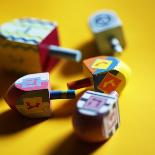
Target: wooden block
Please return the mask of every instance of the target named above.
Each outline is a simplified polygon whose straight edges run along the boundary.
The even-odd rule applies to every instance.
[[[112,54],[115,52],[113,51],[120,52],[121,52],[125,46],[125,40],[122,27],[122,23],[120,19],[117,14],[113,11],[107,10],[102,10],[104,11],[99,11],[95,13],[90,17],[89,21],[89,25],[91,30],[94,35],[97,45],[99,49],[102,54]]]
[[[20,78],[9,88],[7,93],[5,99],[9,106],[14,110],[27,117],[36,118],[48,117],[51,116],[50,101],[50,100],[55,99],[66,99],[75,98],[75,90],[71,90],[63,91],[58,90],[54,91],[55,90],[50,90],[49,73],[38,73],[36,74],[30,74]]]
[[[118,103],[118,95],[115,91],[110,94],[106,94],[92,91],[86,91],[81,97],[77,103],[75,112],[73,116],[73,127],[75,132],[82,140],[90,142],[101,142],[106,140],[110,138],[116,131],[119,126],[120,122],[119,112]]]
[[[67,84],[69,89],[77,89],[92,85],[95,91],[103,92],[104,93],[108,93],[108,94],[113,91],[117,91],[120,94],[127,82],[131,73],[131,71],[130,69],[125,63],[118,59],[114,57],[108,56],[97,56],[99,57],[95,57],[84,60],[83,63],[84,72],[87,78],[76,81],[71,82]]]
[[[10,87],[5,98],[6,101],[11,108],[17,111],[21,114],[25,116],[34,118],[41,117],[49,117],[51,114],[50,106],[49,91],[49,74],[47,73],[40,73],[36,74],[30,74],[20,78]]]
[[[44,48],[48,45],[59,45],[57,29],[57,24],[48,21],[35,19],[33,18],[23,18],[21,19],[17,19],[1,25],[0,34],[0,56],[1,54],[0,61],[0,66],[5,69],[18,72],[25,73],[31,73],[44,71],[48,71],[50,70],[52,66],[58,62],[58,58],[54,57],[49,57],[47,48]]]

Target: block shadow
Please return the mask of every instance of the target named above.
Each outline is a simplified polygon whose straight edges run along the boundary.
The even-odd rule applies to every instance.
[[[100,147],[105,143],[90,143],[84,142],[79,139],[77,138],[79,137],[75,137],[77,136],[73,134],[75,133],[72,133],[66,137],[53,151],[53,149],[48,151],[46,155],[89,155],[91,154]]]
[[[22,76],[22,74],[15,73],[13,72],[9,72],[2,70],[0,70],[0,88],[1,86],[0,91],[0,95],[2,98],[5,94],[7,90],[10,86],[11,84],[12,86],[12,83],[18,79],[18,78]]]
[[[42,122],[46,120],[47,119],[30,119],[22,116],[12,110],[9,110],[5,112],[0,114],[0,136],[7,136],[11,134],[15,134],[16,133],[24,130],[37,124]]]
[[[84,92],[86,90],[84,90],[78,94],[75,99],[67,100],[61,104],[58,108],[54,109],[53,110],[51,119],[56,118],[61,118],[70,117],[73,113],[75,109],[77,101],[78,101],[80,97]]]
[[[83,44],[76,48],[77,49],[78,49],[82,52],[83,58],[83,60],[87,58],[88,58],[100,55],[100,54],[97,48],[96,44],[94,40],[91,40]],[[66,76],[69,76],[74,74],[74,75],[78,74],[82,72],[82,61],[78,63],[70,61],[66,61],[61,69],[61,73]]]

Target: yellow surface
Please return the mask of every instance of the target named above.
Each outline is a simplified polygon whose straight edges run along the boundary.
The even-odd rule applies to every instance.
[[[88,154],[101,155],[154,155],[155,153],[155,97],[154,83],[155,75],[154,71],[155,59],[155,10],[154,8],[155,4],[154,0],[98,0],[24,0],[26,1],[20,0],[1,0],[0,7],[0,23],[11,20],[12,18],[21,17],[36,17],[59,22],[59,27],[61,39],[61,44],[66,47],[78,48],[86,52],[93,53],[95,49],[92,43],[92,36],[88,28],[87,23],[88,16],[95,11],[99,9],[115,9],[123,21],[126,38],[128,45],[123,54],[120,58],[129,64],[132,70],[132,76],[129,83],[120,97],[120,102],[121,126],[117,132],[107,143],[100,145],[82,143],[77,139],[73,133],[71,121],[71,114],[75,104],[75,100],[53,101],[54,116],[48,119],[32,120],[24,119],[12,112],[2,98],[0,102],[0,155],[7,155],[76,155]],[[51,73],[52,77],[51,77],[53,89],[66,89],[66,82],[82,77],[80,66],[74,63],[70,63],[62,60]],[[3,73],[1,73],[0,89],[2,94],[15,77],[9,76],[5,77]]]

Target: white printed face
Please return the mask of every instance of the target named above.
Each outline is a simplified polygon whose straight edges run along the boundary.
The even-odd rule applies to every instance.
[[[91,29],[95,32],[99,32],[107,30],[121,25],[121,23],[119,19],[115,13],[110,11],[100,11],[102,12],[98,12],[91,17],[90,20],[90,25]]]
[[[11,22],[6,23],[1,26],[1,34],[9,40],[14,41],[28,43],[32,44],[36,44],[42,41],[55,27],[55,25],[49,22],[41,20],[33,19],[29,18],[26,18],[22,19],[18,19]]]
[[[108,14],[104,13],[106,14],[101,14],[96,16],[95,21],[97,27],[104,27],[110,25],[113,21],[113,16],[112,16],[109,14]]]

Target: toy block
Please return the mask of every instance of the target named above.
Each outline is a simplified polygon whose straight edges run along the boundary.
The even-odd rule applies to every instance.
[[[122,23],[120,19],[117,14],[113,11],[107,10],[102,10],[104,11],[99,11],[92,15],[89,20],[89,25],[91,30],[94,35],[96,42],[100,52],[103,54],[111,55],[112,54],[115,52],[118,53],[122,52],[124,47],[125,47],[125,40],[123,32]]]
[[[50,90],[49,79],[49,73],[38,73],[36,74],[30,74],[22,77],[13,83],[11,87],[9,88],[5,97],[5,99],[8,104],[12,109],[21,114],[27,117],[34,118],[48,117],[51,116],[50,101],[50,100],[55,99],[64,99],[75,98],[75,90],[59,91]]]
[[[17,19],[1,25],[0,30],[0,67],[4,69],[23,73],[32,73],[50,71],[58,61],[60,57],[62,58],[69,59],[73,60],[77,62],[81,60],[81,52],[77,50],[70,49],[61,47],[59,46],[58,27],[56,23],[54,22],[50,22],[45,20],[41,20],[32,18],[20,18],[22,19]]]
[[[93,88],[96,92],[97,91],[105,93],[109,93],[108,94],[113,91],[118,91],[116,92],[121,93],[127,82],[131,73],[131,71],[129,67],[122,61],[114,57],[110,56],[97,56],[99,57],[88,58],[90,59],[85,59],[83,62],[83,70],[85,74],[86,78],[81,79],[76,81],[74,81],[67,83],[68,88],[71,89],[78,89],[90,86],[93,86]]]
[[[119,110],[118,105],[118,95],[116,91],[115,91],[110,94],[106,94],[98,92],[90,91],[86,91],[81,97],[77,103],[75,112],[72,119],[73,125],[74,130],[77,135],[80,138],[85,141],[90,142],[101,142],[106,140],[110,138],[116,131],[120,124]]]

